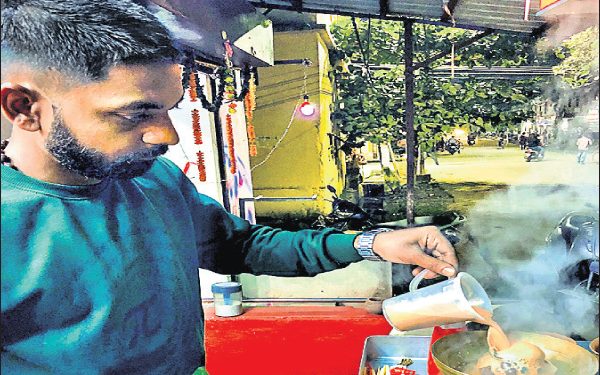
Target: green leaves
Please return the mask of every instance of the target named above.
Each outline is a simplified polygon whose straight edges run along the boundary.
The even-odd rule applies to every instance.
[[[573,88],[577,88],[597,80],[599,75],[598,70],[599,36],[598,26],[593,26],[575,35],[563,42],[561,46],[555,50],[556,57],[563,61],[553,68],[553,72],[564,80],[569,85]]]
[[[420,144],[429,144],[457,126],[469,126],[472,131],[480,130],[491,131],[496,128],[504,128],[517,124],[532,113],[531,100],[542,92],[540,79],[530,79],[521,81],[464,79],[454,80],[432,76],[431,69],[420,69],[415,81],[415,126]],[[359,138],[382,141],[396,141],[404,131],[405,90],[403,56],[402,22],[371,20],[370,45],[366,46],[368,22],[356,19],[362,41],[368,52],[369,66],[389,65],[391,70],[371,70],[373,83],[368,82],[360,66],[351,66],[351,74],[336,75],[337,95],[344,100],[344,108],[335,110],[333,118],[349,139]],[[513,66],[526,65],[533,61],[546,61],[536,51],[535,43],[527,37],[494,34],[456,52],[454,61],[461,66]],[[429,25],[418,24],[414,26],[415,42],[415,62],[422,61],[428,57],[443,51],[449,51],[451,44],[472,37],[477,32]],[[350,18],[343,17],[332,26],[332,34],[339,48],[355,63],[363,63]],[[432,68],[449,63],[449,58],[445,57],[431,64]]]
[[[515,101],[518,101],[524,103],[529,99],[524,95],[519,93],[515,93],[511,95],[511,99]]]

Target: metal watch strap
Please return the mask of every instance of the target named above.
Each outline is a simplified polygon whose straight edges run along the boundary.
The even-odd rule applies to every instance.
[[[376,235],[380,233],[385,232],[392,231],[392,229],[381,228],[364,232],[358,236],[358,242],[356,248],[356,250],[360,256],[367,260],[374,261],[385,261],[373,251],[373,243]]]

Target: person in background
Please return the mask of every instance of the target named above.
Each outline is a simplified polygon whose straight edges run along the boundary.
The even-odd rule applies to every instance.
[[[537,152],[542,156],[543,156],[545,151],[541,140],[538,134],[536,133],[531,133],[528,139],[528,142],[527,147],[531,148]]]
[[[224,274],[250,273],[283,276],[310,276],[340,268],[365,259],[415,265],[414,275],[427,268],[427,278],[456,275],[458,267],[455,250],[435,226],[392,231],[345,234],[332,229],[291,232],[250,223],[225,211],[219,203],[200,193],[179,168],[161,155],[180,141],[168,114],[183,99],[181,55],[164,26],[145,7],[129,0],[8,0],[2,2],[2,113],[12,125],[11,139],[2,142],[1,175],[1,286],[2,374],[190,374],[204,364],[204,328],[198,277],[198,267]]]
[[[527,145],[527,136],[525,132],[524,133],[523,131],[519,137],[519,142],[520,148],[521,150],[525,150]]]
[[[467,141],[468,145],[472,146],[475,145],[477,137],[477,134],[475,133],[470,133],[467,138]]]
[[[359,186],[363,181],[363,175],[362,177],[361,167],[367,164],[367,160],[365,156],[360,152],[360,149],[356,148],[352,148],[350,155],[347,156],[346,169],[346,186],[350,189],[358,190]]]
[[[508,140],[508,134],[505,132],[501,132],[498,137],[498,146],[499,148],[504,149]]]
[[[590,147],[592,144],[592,140],[583,133],[577,140],[576,144],[578,149],[577,157],[576,159],[578,164],[585,164],[587,156],[588,151]]]

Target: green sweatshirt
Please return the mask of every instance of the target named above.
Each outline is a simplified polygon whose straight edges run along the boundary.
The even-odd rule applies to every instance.
[[[195,187],[175,165],[161,157],[145,175],[129,180],[107,179],[94,186],[69,186],[45,183],[2,165],[1,229],[2,339],[1,369],[3,374],[189,374],[204,363],[203,322],[197,267],[224,274],[252,273],[285,276],[306,276],[337,269],[362,259],[352,248],[354,235],[342,234],[333,230],[289,232],[249,223],[225,211],[220,204],[208,197],[197,193]]]

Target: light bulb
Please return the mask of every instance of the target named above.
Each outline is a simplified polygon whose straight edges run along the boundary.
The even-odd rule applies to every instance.
[[[309,96],[305,94],[303,103],[300,105],[299,109],[302,115],[307,116],[312,116],[315,112],[315,107],[309,100]]]

